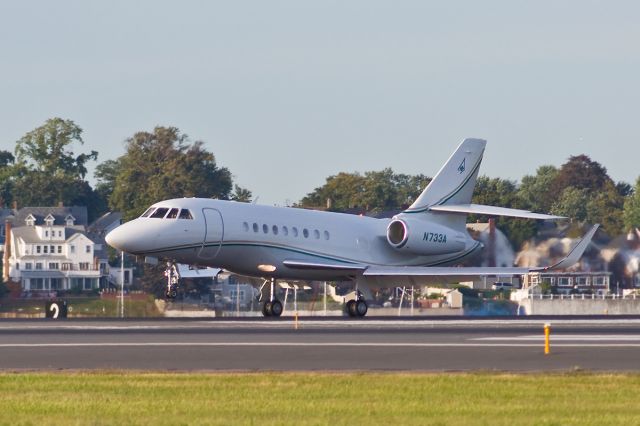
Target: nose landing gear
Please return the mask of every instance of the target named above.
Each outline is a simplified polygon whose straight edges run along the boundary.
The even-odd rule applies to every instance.
[[[175,264],[171,262],[167,262],[167,267],[164,274],[167,278],[166,292],[165,295],[167,299],[175,299],[177,296],[177,292],[179,288],[179,284],[180,276],[177,268]]]

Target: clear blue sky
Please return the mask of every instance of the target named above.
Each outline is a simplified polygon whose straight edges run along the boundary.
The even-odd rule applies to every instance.
[[[16,139],[54,115],[73,120],[84,129],[85,150],[96,149],[102,161],[124,154],[124,140],[138,130],[150,130],[156,125],[176,126],[195,140],[204,140],[219,162],[231,170],[239,184],[252,190],[262,204],[295,202],[336,172],[376,170],[389,166],[398,172],[433,175],[464,137],[485,137],[489,142],[481,174],[517,180],[543,164],[561,165],[570,155],[585,153],[604,165],[615,180],[634,181],[640,174],[640,2],[631,1],[316,1],[104,1],[0,1],[0,149],[13,150]]]

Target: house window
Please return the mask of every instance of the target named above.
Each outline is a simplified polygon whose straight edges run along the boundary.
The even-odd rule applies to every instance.
[[[44,287],[44,279],[42,278],[34,278],[30,279],[30,289],[33,290],[42,290]]]
[[[38,261],[35,265],[35,269],[38,270],[42,270],[43,268],[43,264],[39,262]]]
[[[63,288],[63,280],[60,278],[51,278],[50,281],[50,286],[52,290],[62,290]]]
[[[59,268],[59,264],[55,262],[50,262],[49,265],[49,269],[52,270],[58,270]]]
[[[70,253],[73,253],[71,254],[75,253],[75,247],[76,246],[72,245],[70,247]]]
[[[24,266],[25,266],[25,270],[31,270],[33,268],[33,264],[30,262],[26,262]]]
[[[15,266],[16,268],[16,270],[19,270],[20,269],[20,265],[19,262],[16,262]]]
[[[55,247],[56,246],[52,245],[50,247],[50,253],[53,254],[55,253]]]
[[[79,269],[82,270],[89,270],[89,263],[87,262],[82,262],[80,263],[79,264]]]
[[[558,286],[570,286],[570,279],[567,277],[559,277],[558,280]]]
[[[95,281],[97,280],[90,278],[85,278],[84,281],[83,289],[86,290],[90,290],[94,288],[95,286]]]
[[[48,252],[48,246],[46,245],[44,246],[43,247],[43,253],[47,254]]]
[[[48,237],[49,236],[49,232],[47,231],[45,231],[45,237]]]
[[[62,232],[60,229],[58,232],[58,237],[62,237]]]
[[[86,253],[91,253],[91,247],[90,245],[86,245],[86,249],[85,247]]]
[[[36,253],[39,254],[41,253],[41,246],[37,245],[36,246]]]
[[[57,253],[60,254],[62,253],[62,247],[63,246],[59,245],[57,247]]]

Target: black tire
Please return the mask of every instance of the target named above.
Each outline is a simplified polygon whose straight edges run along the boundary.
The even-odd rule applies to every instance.
[[[177,296],[177,290],[173,289],[175,290],[171,290],[170,294],[170,298],[175,299]]]
[[[272,302],[268,301],[264,303],[263,306],[262,310],[263,316],[268,317],[272,316]]]
[[[368,308],[366,301],[362,300],[360,300],[355,303],[355,307],[354,309],[358,317],[363,317],[367,314]]]
[[[271,304],[271,310],[272,316],[276,317],[280,317],[283,311],[283,307],[281,302],[278,300],[274,300]]]
[[[357,315],[356,306],[356,302],[355,300],[351,300],[347,302],[346,307],[347,312],[350,317],[356,317]]]

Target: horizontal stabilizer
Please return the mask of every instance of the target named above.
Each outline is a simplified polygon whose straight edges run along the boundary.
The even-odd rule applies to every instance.
[[[566,219],[566,217],[536,213],[526,210],[515,209],[499,207],[474,204],[458,204],[454,205],[441,205],[431,206],[429,210],[437,212],[442,212],[468,214],[472,214],[498,216],[504,216],[522,218],[544,220],[555,220]]]

